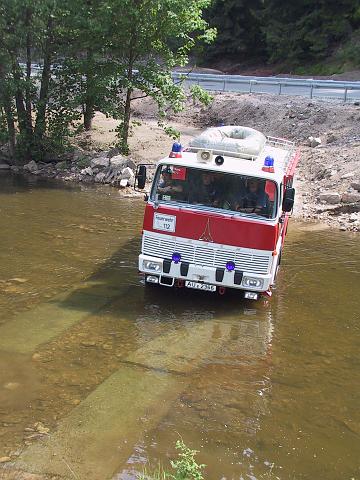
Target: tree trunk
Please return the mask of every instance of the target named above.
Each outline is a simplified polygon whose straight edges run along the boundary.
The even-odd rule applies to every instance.
[[[92,122],[94,117],[94,106],[93,102],[89,99],[87,99],[85,104],[84,115],[84,127],[86,131],[87,131],[91,130],[92,126]]]
[[[133,90],[132,84],[133,74],[133,69],[134,65],[135,57],[134,49],[136,41],[136,33],[132,31],[132,36],[130,44],[127,75],[128,85],[129,85],[126,91],[126,96],[121,134],[121,139],[120,146],[122,153],[127,154],[129,149],[128,144],[129,132],[130,128],[131,110],[131,98]]]
[[[0,63],[0,99],[4,109],[7,127],[8,138],[8,142],[10,158],[14,161],[16,156],[16,133],[14,117],[12,107],[12,100],[7,88],[6,83],[4,70],[2,65]]]
[[[53,35],[53,20],[51,16],[48,18],[47,31],[44,53],[44,62],[42,74],[40,91],[37,112],[37,114],[34,132],[35,140],[38,148],[41,152],[43,148],[42,144],[44,135],[46,131],[46,112],[48,101],[49,86],[50,82],[52,53]]]
[[[6,118],[8,134],[8,144],[10,157],[14,164],[16,162],[16,132],[14,118],[10,102],[8,97],[6,100],[3,97],[4,105],[4,109]]]
[[[121,142],[121,147],[122,153],[127,154],[128,154],[128,142],[130,125],[131,113],[131,96],[133,91],[131,87],[127,89],[124,113],[122,130],[121,137],[122,135]]]
[[[15,100],[18,119],[19,129],[20,133],[25,136],[27,134],[27,130],[26,113],[23,93],[20,87],[21,79],[21,71],[19,66],[16,60],[14,60],[13,65],[13,77],[15,81],[16,88],[15,93]]]
[[[31,33],[31,29],[32,13],[30,8],[28,7],[26,11],[26,24],[27,28],[26,43],[26,92],[25,99],[26,117],[27,131],[31,138],[32,135],[32,114],[31,91],[31,59],[32,61],[31,52],[32,38]]]
[[[94,68],[93,61],[93,53],[90,47],[87,51],[86,63],[87,61],[86,70],[87,70],[86,75],[86,86],[84,110],[84,127],[86,131],[91,130],[92,126],[92,122],[94,115],[95,105],[93,91],[92,93],[94,79],[93,68]]]

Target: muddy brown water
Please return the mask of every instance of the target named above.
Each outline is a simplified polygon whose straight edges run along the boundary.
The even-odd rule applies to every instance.
[[[11,455],[7,469],[32,472],[51,477],[87,479],[131,479],[146,466],[169,465],[169,459],[175,456],[174,442],[180,438],[197,451],[199,461],[206,464],[207,479],[353,479],[360,477],[360,349],[360,285],[360,249],[358,236],[292,222],[275,293],[271,301],[245,302],[232,295],[220,296],[196,292],[144,287],[137,272],[143,204],[142,200],[121,198],[116,191],[3,176],[0,180],[0,457]]]

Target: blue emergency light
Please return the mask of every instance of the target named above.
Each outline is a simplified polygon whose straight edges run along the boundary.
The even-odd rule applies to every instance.
[[[169,155],[169,158],[182,158],[182,145],[178,142],[174,142],[172,148],[172,149]]]
[[[235,263],[232,261],[228,261],[226,264],[226,268],[229,272],[234,270],[235,268]]]
[[[271,173],[274,173],[274,158],[271,156],[266,156],[264,162],[264,164],[262,168],[263,171]]]
[[[172,255],[172,261],[176,264],[178,264],[180,262],[181,258],[181,254],[177,252],[174,252]]]

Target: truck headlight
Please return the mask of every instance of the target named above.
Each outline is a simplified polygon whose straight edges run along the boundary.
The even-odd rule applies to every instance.
[[[156,272],[160,272],[162,268],[162,263],[160,262],[149,260],[144,260],[143,262],[143,266],[144,270],[148,270]]]
[[[243,276],[242,284],[247,287],[251,287],[262,288],[264,283],[262,279],[260,279],[253,277],[249,277],[245,276],[244,278]]]

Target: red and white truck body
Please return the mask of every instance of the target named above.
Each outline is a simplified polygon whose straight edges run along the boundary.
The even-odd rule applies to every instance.
[[[224,293],[226,289],[242,290],[245,298],[256,299],[262,292],[270,295],[280,261],[289,217],[294,200],[293,175],[300,156],[293,143],[286,140],[263,136],[259,132],[243,127],[224,127],[254,132],[264,139],[255,149],[251,147],[251,134],[250,143],[234,139],[237,148],[223,147],[222,142],[205,143],[206,148],[193,146],[184,150],[177,144],[171,154],[158,163],[152,188],[146,204],[143,227],[141,252],[139,256],[139,271],[144,274],[146,282],[170,287],[177,286]],[[138,184],[145,184],[146,168],[141,167],[137,174]],[[254,193],[249,193],[249,186],[259,189]],[[255,204],[260,196],[264,206]],[[255,199],[252,208],[248,199]],[[221,126],[215,134],[222,133]],[[216,190],[220,192],[216,200]]]

